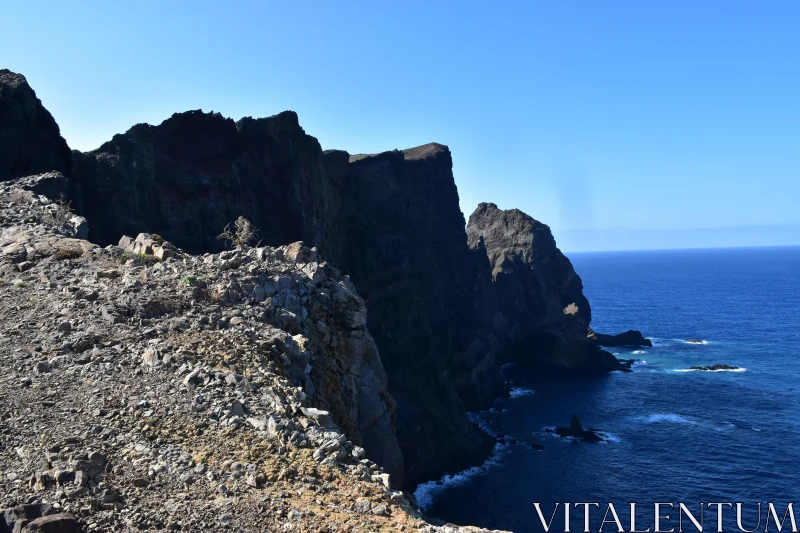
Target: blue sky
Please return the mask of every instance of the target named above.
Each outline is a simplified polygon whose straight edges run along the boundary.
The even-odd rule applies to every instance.
[[[462,209],[467,216],[480,201],[493,201],[503,208],[517,207],[551,226],[564,250],[583,250],[777,244],[800,244],[800,2],[677,1],[570,1],[478,2],[429,0],[396,2],[177,2],[102,2],[1,2],[5,27],[0,34],[0,66],[25,74],[72,147],[88,151],[137,122],[159,123],[174,112],[200,108],[233,117],[272,115],[288,108],[298,112],[303,127],[326,147],[370,153],[438,141],[451,147]]]

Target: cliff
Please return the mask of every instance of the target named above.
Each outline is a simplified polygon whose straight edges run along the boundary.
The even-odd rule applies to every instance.
[[[53,117],[43,106],[23,75],[0,68],[0,182],[20,177],[54,170],[68,173],[72,166],[70,151],[65,140],[61,137],[59,128]]]
[[[506,341],[501,357],[507,360],[520,360],[564,369],[589,371],[603,371],[619,369],[619,363],[613,355],[600,349],[588,338],[591,308],[582,291],[582,282],[569,261],[558,249],[549,227],[516,209],[501,210],[493,203],[483,203],[471,214],[467,228],[469,245],[478,255],[487,257],[494,300],[497,312],[493,320],[496,334]]]
[[[0,531],[126,531],[141,530],[356,531],[478,532],[476,528],[439,527],[424,519],[408,496],[390,487],[390,474],[364,455],[367,444],[384,464],[402,470],[399,448],[393,436],[394,402],[386,392],[386,376],[365,323],[366,308],[349,279],[299,243],[193,256],[168,243],[144,234],[104,248],[78,237],[81,219],[35,191],[54,188],[66,178],[55,173],[0,184],[0,359],[4,372],[0,385]]]
[[[346,292],[316,289],[300,295],[266,298],[286,311],[273,320],[286,332],[304,336],[313,346],[308,376],[301,364],[288,376],[303,388],[309,404],[326,410],[354,444],[365,447],[366,455],[391,473],[392,485],[407,487],[481,461],[492,447],[492,440],[469,422],[466,409],[484,408],[505,390],[498,363],[515,359],[579,371],[604,371],[619,368],[616,359],[587,338],[591,312],[578,276],[556,246],[548,228],[518,211],[501,211],[492,204],[481,204],[465,230],[448,147],[433,143],[402,151],[353,156],[341,150],[323,151],[318,141],[301,128],[296,114],[288,111],[269,118],[230,120],[216,113],[193,111],[176,114],[159,125],[138,124],[89,153],[74,152],[65,178],[37,179],[29,188],[51,198],[63,192],[88,225],[88,241],[100,246],[137,244],[119,242],[122,235],[157,234],[188,254],[217,253],[226,245],[216,236],[238,216],[247,217],[258,230],[259,246],[274,248],[297,242],[288,252],[299,262],[321,262],[344,273],[328,276],[337,283],[351,284]],[[19,114],[0,128],[6,138],[27,138],[28,116]],[[263,279],[240,281],[235,291],[251,305],[263,304],[241,288],[268,290]],[[353,309],[353,315],[314,315],[337,294],[346,300],[336,304]],[[50,117],[27,85],[25,93],[37,116]],[[1,77],[0,94],[10,94],[17,77]],[[41,136],[52,139],[53,124],[43,121]],[[19,156],[8,166],[25,166]],[[55,160],[48,165],[57,170],[64,163]]]
[[[325,155],[339,206],[328,225],[330,238],[322,247],[323,255],[351,275],[369,310],[369,329],[375,337],[390,378],[390,390],[398,403],[398,437],[406,463],[406,481],[410,485],[475,463],[491,449],[492,441],[468,422],[465,407],[482,407],[504,390],[491,344],[473,304],[473,285],[478,273],[471,259],[453,177],[451,153],[444,145],[430,144],[414,149],[348,157],[345,152],[330,152]]]
[[[478,273],[468,248],[453,175],[451,154],[445,146],[433,144],[404,151],[352,156],[342,151],[323,152],[317,140],[303,132],[293,111],[258,120],[246,118],[236,122],[216,114],[194,111],[175,115],[158,126],[137,125],[90,153],[75,152],[74,176],[83,190],[83,214],[89,221],[89,240],[102,245],[115,243],[122,234],[157,233],[190,252],[220,251],[224,244],[215,237],[237,216],[246,216],[258,229],[261,243],[275,246],[299,240],[318,248],[321,256],[349,274],[368,306],[368,326],[389,376],[389,391],[397,402],[397,437],[404,455],[405,474],[392,477],[408,486],[481,461],[492,447],[492,441],[468,421],[464,399],[471,408],[484,406],[504,390],[492,348],[473,303],[473,286]]]

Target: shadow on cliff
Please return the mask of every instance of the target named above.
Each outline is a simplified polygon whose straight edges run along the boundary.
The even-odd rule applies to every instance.
[[[89,222],[89,239],[102,246],[116,244],[121,236],[154,232],[191,253],[219,251],[224,244],[215,237],[235,218],[245,216],[257,227],[264,244],[277,246],[297,241],[318,249],[320,257],[350,275],[368,308],[368,328],[374,338],[389,379],[389,391],[397,403],[395,429],[405,462],[404,487],[484,461],[494,441],[469,422],[466,409],[487,408],[495,397],[506,393],[498,362],[509,360],[527,361],[573,371],[605,371],[617,369],[616,359],[588,339],[591,311],[580,280],[568,259],[558,250],[548,227],[517,210],[500,211],[495,204],[481,204],[466,225],[460,209],[449,148],[435,143],[371,155],[352,155],[340,150],[323,151],[317,139],[304,132],[295,113],[287,111],[269,118],[232,120],[215,113],[191,111],[174,115],[159,125],[138,124],[90,152],[69,152],[56,124],[21,75],[0,70],[0,116],[5,117],[0,132],[0,180],[13,179],[30,173],[58,170],[68,175],[70,201]]]

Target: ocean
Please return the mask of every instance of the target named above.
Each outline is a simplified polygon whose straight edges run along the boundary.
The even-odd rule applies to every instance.
[[[599,332],[613,334],[637,328],[655,344],[652,348],[608,349],[619,357],[640,359],[631,372],[589,377],[547,375],[514,363],[502,369],[515,386],[511,398],[496,400],[492,410],[471,415],[487,432],[507,437],[486,464],[419,487],[414,495],[427,514],[453,523],[522,532],[544,531],[532,502],[540,502],[548,520],[556,502],[601,502],[614,502],[627,528],[628,502],[638,502],[641,530],[652,524],[652,502],[683,502],[697,511],[701,502],[744,502],[744,526],[752,530],[758,518],[756,502],[800,503],[800,288],[800,247],[584,253],[568,255],[581,278],[593,311],[592,328]],[[569,424],[571,415],[578,414],[584,427],[598,428],[607,439],[600,443],[570,442],[544,432],[545,428]],[[740,367],[741,371],[688,371],[690,366],[719,363]],[[738,531],[733,510],[724,514],[724,531]],[[716,530],[716,510],[706,510],[706,530]],[[573,512],[573,531],[583,530],[582,510]],[[558,514],[551,532],[563,530],[563,514]],[[603,517],[592,515],[593,532]],[[678,527],[674,513],[672,521],[663,525]],[[687,339],[703,340],[701,344],[686,343]],[[606,524],[604,531],[617,531]]]

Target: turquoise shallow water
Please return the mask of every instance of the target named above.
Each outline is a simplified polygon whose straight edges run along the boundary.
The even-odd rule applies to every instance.
[[[570,256],[592,305],[594,329],[608,334],[637,328],[654,341],[654,348],[613,350],[619,357],[641,359],[632,373],[615,373],[599,377],[570,378],[544,375],[516,364],[503,369],[516,388],[512,398],[497,400],[492,411],[473,414],[474,420],[490,432],[514,438],[518,443],[498,446],[494,457],[485,466],[418,488],[418,500],[431,515],[458,523],[524,532],[542,530],[532,503],[539,502],[552,511],[552,502],[613,502],[627,511],[628,502],[638,502],[652,512],[652,502],[745,502],[745,517],[757,524],[754,503],[800,501],[800,284],[800,247],[739,249],[575,254]],[[605,431],[607,442],[599,444],[572,443],[545,434],[542,428],[567,424],[572,413],[579,414],[584,425]],[[741,372],[688,372],[688,366],[721,363],[743,367]],[[735,531],[734,514],[724,529]],[[705,344],[687,344],[685,339],[703,339]]]

